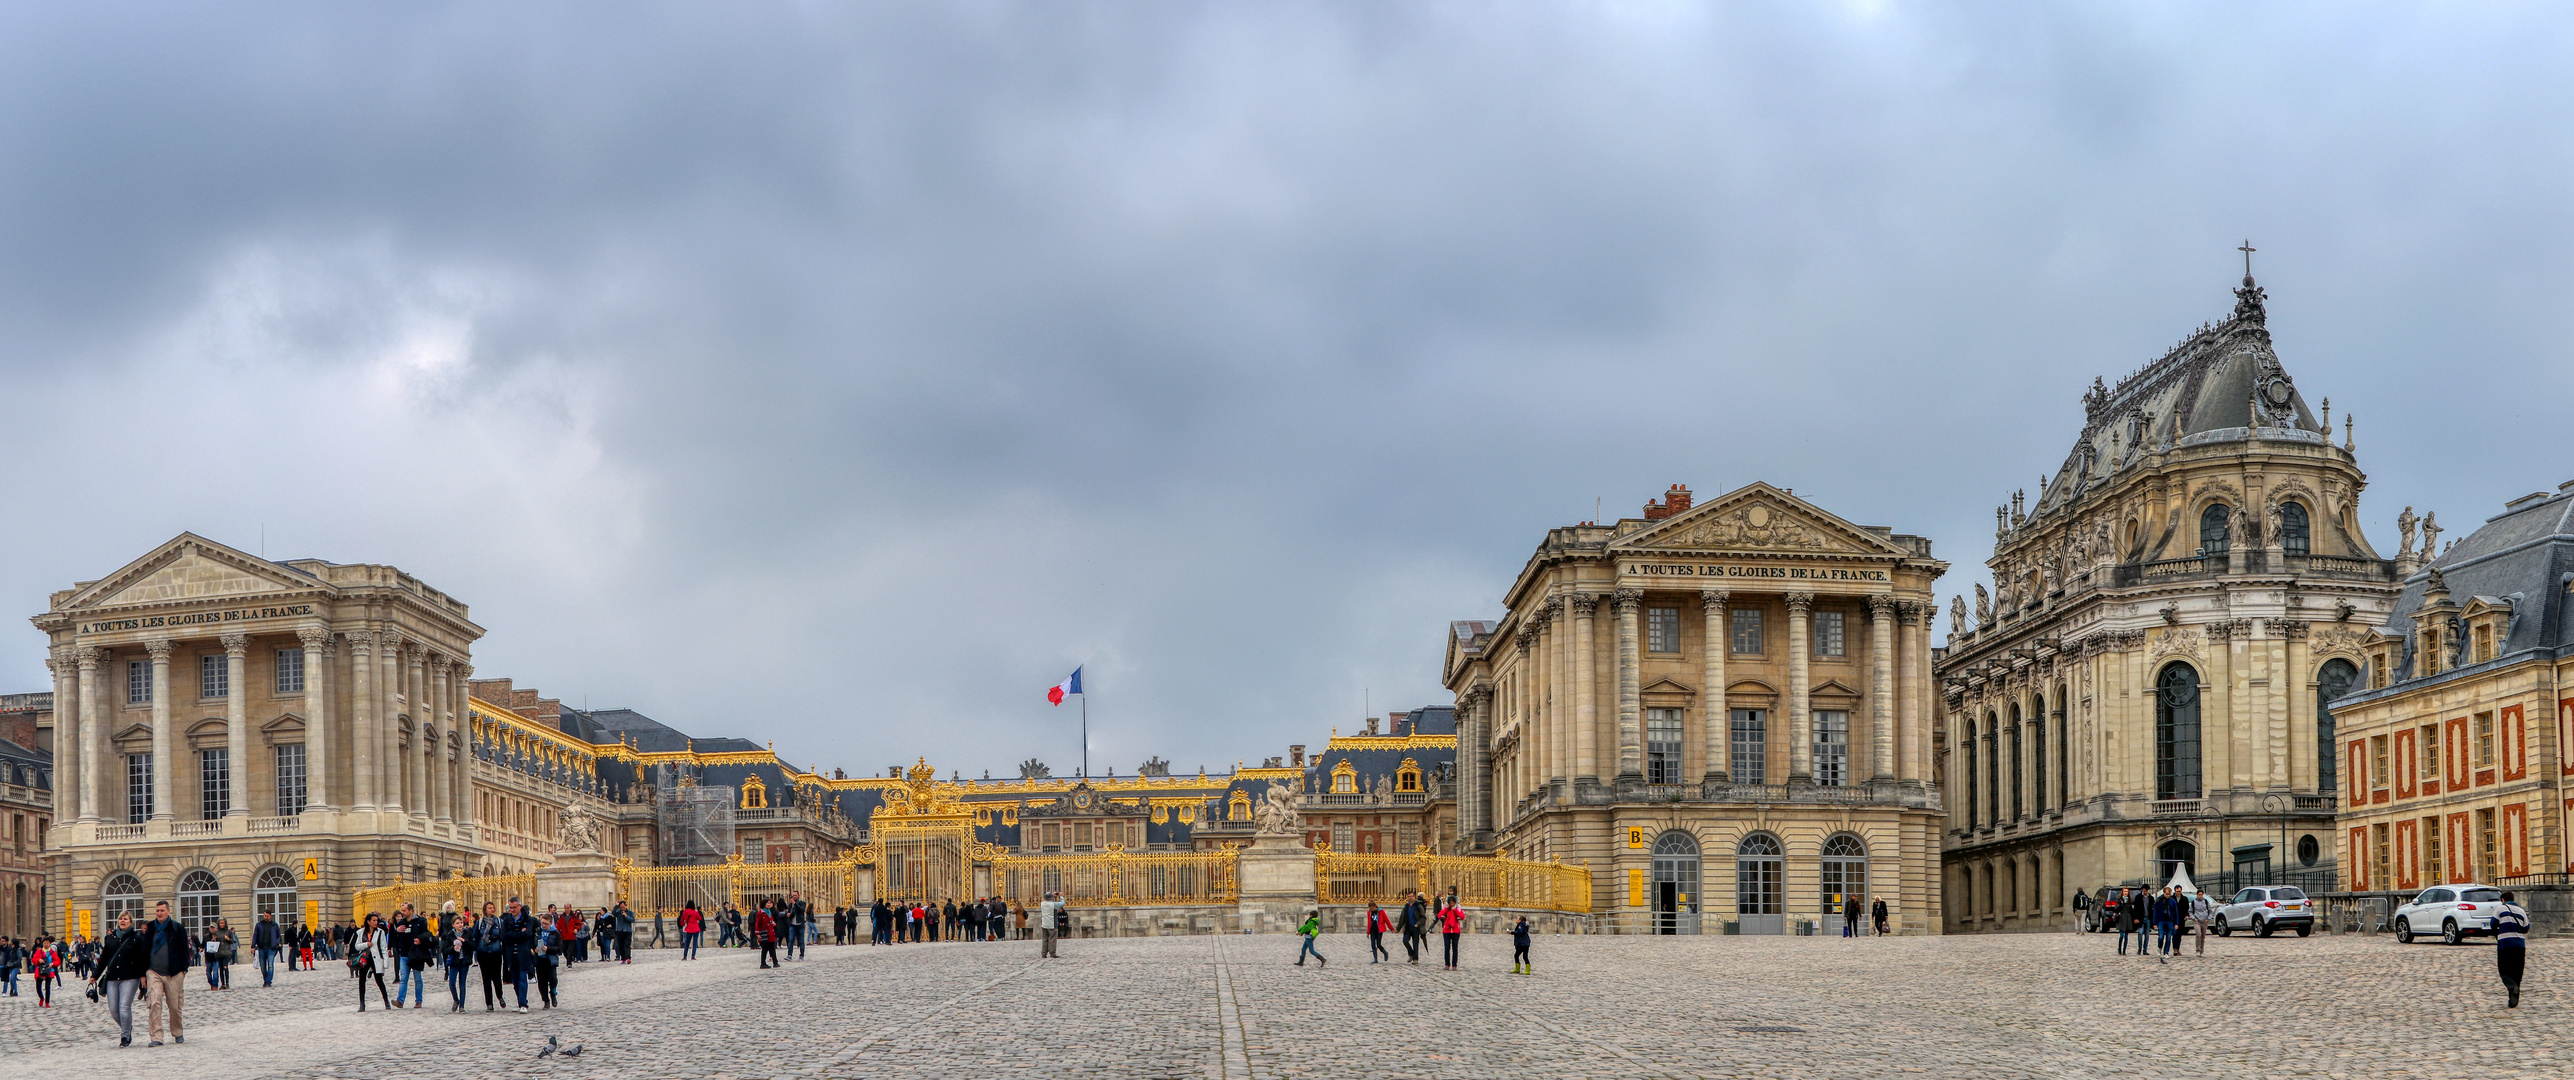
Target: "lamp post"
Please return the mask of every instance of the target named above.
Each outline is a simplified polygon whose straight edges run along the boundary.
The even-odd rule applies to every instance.
[[[2274,799],[2279,807],[2280,841],[2276,848],[2274,858],[2284,863],[2288,853],[2286,842],[2288,819],[2294,808],[2293,798],[2283,794],[2272,793],[2263,795],[2261,803],[2264,814],[2271,812]]]

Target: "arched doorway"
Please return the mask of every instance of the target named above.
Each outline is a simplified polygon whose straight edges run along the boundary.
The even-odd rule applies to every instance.
[[[292,874],[283,867],[272,866],[260,871],[254,886],[254,918],[259,915],[269,915],[283,929],[293,929],[300,924],[300,908],[297,902],[297,888]]]
[[[2157,678],[2155,711],[2156,800],[2196,798],[2201,795],[2200,700],[2198,673],[2186,664],[2176,662],[2166,666]]]
[[[2340,757],[2335,721],[2329,705],[2333,700],[2348,693],[2358,681],[2358,669],[2348,660],[2336,658],[2326,662],[2318,672],[2316,702],[2317,794],[2330,797],[2339,792],[2337,765]]]
[[[1784,893],[1783,848],[1775,837],[1765,833],[1755,833],[1743,840],[1737,848],[1737,917],[1739,934],[1784,934]]]
[[[119,873],[108,878],[102,889],[102,912],[105,922],[94,931],[101,936],[115,928],[119,916],[129,914],[133,916],[138,925],[144,920],[143,889],[139,879],[131,873]]]
[[[177,891],[177,917],[190,931],[201,935],[207,926],[221,915],[221,900],[218,881],[212,873],[203,869],[194,869],[182,874]]]
[[[1652,860],[1652,908],[1656,935],[1700,934],[1700,882],[1701,862],[1699,845],[1688,832],[1676,829],[1664,832],[1654,845]]]
[[[1821,899],[1827,914],[1838,915],[1847,912],[1849,901],[1856,900],[1860,914],[1860,926],[1864,927],[1869,904],[1867,855],[1864,842],[1854,835],[1843,832],[1828,839],[1823,846],[1821,862]]]
[[[2187,870],[2195,883],[2197,876],[2194,845],[2187,841],[2175,839],[2163,843],[2157,850],[2156,868],[2151,878],[2152,884],[2158,888],[2169,882],[2176,871]]]

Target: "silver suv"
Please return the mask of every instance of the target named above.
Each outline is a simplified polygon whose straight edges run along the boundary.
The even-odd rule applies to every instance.
[[[2399,906],[2394,913],[2394,928],[2399,943],[2410,943],[2417,936],[2437,932],[2444,944],[2457,945],[2467,936],[2491,936],[2491,921],[2501,906],[2501,890],[2481,883],[2434,886],[2425,890],[2410,902]]]
[[[2281,929],[2292,929],[2301,937],[2310,936],[2315,926],[2313,904],[2299,888],[2290,886],[2245,888],[2217,909],[2213,932],[2228,937],[2237,929],[2249,929],[2255,936],[2266,938]]]

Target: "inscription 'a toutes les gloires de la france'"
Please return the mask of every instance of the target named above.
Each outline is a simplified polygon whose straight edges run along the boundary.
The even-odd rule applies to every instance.
[[[1774,565],[1639,563],[1624,567],[1625,576],[1689,577],[1874,582],[1889,582],[1887,571],[1862,568],[1779,566]]]

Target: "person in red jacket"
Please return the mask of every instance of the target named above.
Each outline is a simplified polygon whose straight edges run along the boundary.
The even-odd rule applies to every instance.
[[[760,968],[765,969],[782,966],[777,959],[777,942],[778,926],[769,902],[763,902],[753,916],[753,935],[760,948]]]
[[[1371,965],[1391,959],[1390,954],[1383,943],[1383,936],[1392,926],[1391,920],[1378,903],[1370,902],[1366,924],[1371,953]]]
[[[683,960],[693,960],[699,947],[704,923],[703,914],[694,901],[689,899],[681,912],[679,920],[683,953]]]
[[[1447,898],[1437,917],[1437,921],[1443,936],[1444,966],[1450,970],[1459,969],[1459,951],[1461,938],[1464,930],[1464,918],[1462,906],[1453,896]]]

